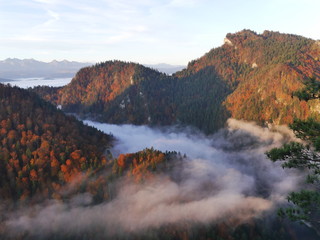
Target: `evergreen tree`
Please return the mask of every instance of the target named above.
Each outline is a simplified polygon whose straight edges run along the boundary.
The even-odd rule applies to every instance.
[[[294,95],[298,97],[300,100],[304,100],[306,101],[320,98],[320,82],[315,79],[316,78],[311,78],[310,80],[305,82],[305,88],[304,88],[301,90],[294,93]]]
[[[305,145],[300,143],[293,142],[286,144],[280,148],[275,148],[268,152],[267,155],[272,161],[284,161],[283,167],[290,168],[306,169],[309,173],[307,177],[307,182],[312,185],[309,189],[305,189],[298,192],[293,192],[289,194],[287,200],[296,206],[285,209],[279,209],[279,215],[283,216],[287,216],[292,220],[312,220],[312,218],[320,216],[320,194],[318,185],[320,181],[320,123],[312,119],[306,120],[308,121],[296,120],[290,126],[295,132],[296,136],[306,141],[308,144]]]
[[[284,161],[283,167],[292,168],[304,169],[308,171],[307,181],[310,185],[310,189],[304,189],[299,192],[291,192],[287,198],[295,206],[284,209],[280,209],[278,213],[282,217],[286,216],[295,221],[309,220],[317,228],[319,227],[320,207],[320,190],[319,186],[320,180],[320,122],[310,118],[307,120],[294,120],[290,127],[298,138],[302,139],[306,144],[291,142],[282,146],[281,148],[275,148],[267,152],[267,156],[273,161]],[[305,88],[294,94],[306,100],[319,98],[320,84],[313,79],[307,83]]]

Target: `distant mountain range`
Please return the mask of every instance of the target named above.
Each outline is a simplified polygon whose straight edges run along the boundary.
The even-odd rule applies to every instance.
[[[212,132],[224,125],[226,119],[230,117],[264,123],[286,124],[292,122],[294,118],[306,119],[311,116],[319,118],[320,114],[320,104],[318,99],[308,101],[300,100],[292,94],[303,87],[306,81],[313,77],[319,81],[320,77],[320,42],[314,40],[295,35],[266,31],[261,35],[249,30],[244,30],[234,34],[227,34],[224,44],[220,47],[211,50],[203,56],[190,62],[186,69],[169,76],[139,64],[116,61],[110,61],[81,69],[71,83],[61,89],[35,89],[39,94],[46,99],[62,106],[65,111],[73,112],[98,119],[105,122],[162,125],[179,124],[193,125],[208,133]]]
[[[32,59],[25,59],[10,58],[0,61],[0,82],[10,81],[10,79],[22,78],[37,77],[47,78],[66,77],[73,77],[81,68],[92,65],[94,63],[87,63],[71,61],[64,60],[62,61],[58,61],[54,60],[50,62],[45,62],[39,61]],[[159,64],[149,65],[146,64],[145,66],[155,69],[166,74],[170,75],[178,71],[182,70],[185,66],[177,65],[173,65],[163,63]]]
[[[187,67],[183,65],[172,65],[164,63],[159,63],[161,64],[142,64],[145,66],[150,68],[155,69],[163,73],[165,73],[169,75],[171,75],[177,72],[182,70],[183,69]]]
[[[0,78],[0,83],[3,82],[8,82],[12,81],[12,79]]]
[[[8,58],[0,62],[0,78],[16,79],[17,78],[40,77],[48,78],[61,77],[73,77],[77,71],[83,67],[88,66],[93,64],[90,63],[83,63],[65,60],[61,61],[57,61],[55,60],[48,63],[39,61],[32,59],[23,59],[23,60],[15,58]]]

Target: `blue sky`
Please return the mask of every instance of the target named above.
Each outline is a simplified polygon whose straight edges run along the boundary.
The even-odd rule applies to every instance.
[[[265,30],[270,30],[296,34],[315,39],[320,39],[320,0],[314,0],[180,0],[33,0],[0,0],[0,60],[7,58],[32,58],[44,61],[50,61],[54,59],[96,62],[115,59],[143,63],[153,63],[186,64],[190,61],[199,57],[214,47],[221,45],[226,34],[248,29],[261,33]]]

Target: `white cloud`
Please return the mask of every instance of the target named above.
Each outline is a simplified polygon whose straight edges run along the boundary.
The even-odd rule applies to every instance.
[[[58,13],[51,10],[48,10],[48,14],[51,18],[52,17],[53,20],[56,21],[60,20],[60,15]]]
[[[89,2],[85,0],[37,0],[29,1],[13,0],[4,2],[0,9],[0,23],[2,31],[2,38],[16,38],[20,36],[22,40],[26,38],[25,36],[46,39],[46,43],[41,45],[42,50],[53,53],[58,44],[63,39],[71,50],[67,52],[60,52],[60,58],[72,58],[80,56],[87,57],[88,48],[86,43],[91,43],[89,58],[98,61],[119,58],[130,60],[146,62],[149,58],[154,62],[166,62],[174,64],[185,64],[189,61],[202,55],[210,49],[221,44],[226,33],[239,30],[243,28],[252,28],[256,31],[262,31],[266,29],[309,35],[307,37],[319,38],[320,34],[317,30],[318,18],[316,12],[318,2],[311,0],[306,2],[302,9],[298,5],[296,0],[293,4],[280,3],[286,8],[273,8],[278,2],[252,2],[239,3],[232,1],[221,2],[204,0],[139,0],[135,1],[123,0],[99,0]],[[9,43],[0,49],[3,58],[23,55],[38,58],[32,54],[39,51],[29,40],[23,44]],[[298,19],[294,23],[290,17],[293,11],[308,14]],[[144,26],[141,30],[133,29],[137,26]],[[100,54],[108,51],[108,56]],[[14,49],[21,49],[14,52],[10,50]],[[60,46],[55,53],[59,52]]]
[[[44,4],[56,4],[60,2],[57,0],[31,0],[34,2]]]
[[[195,5],[200,3],[200,0],[172,0],[169,4],[170,7],[191,7]]]

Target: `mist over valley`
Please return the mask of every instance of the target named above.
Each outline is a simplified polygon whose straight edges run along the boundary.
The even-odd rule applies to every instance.
[[[226,35],[224,44],[189,62],[187,67],[162,64],[148,66],[132,62],[113,60],[97,63],[90,66],[68,61],[44,63],[33,60],[8,59],[0,63],[0,142],[0,238],[6,240],[35,239],[188,239],[264,239],[319,239],[319,206],[318,197],[319,166],[320,74],[320,42],[297,35],[268,31],[259,34],[249,29]],[[9,70],[19,75],[8,75]]]
[[[28,208],[8,213],[7,218],[4,225],[10,235],[14,236],[22,234],[28,238],[50,239],[54,236],[68,236],[79,237],[83,234],[100,238],[133,238],[150,234],[160,237],[158,230],[171,226],[176,226],[179,232],[186,223],[189,230],[200,228],[209,224],[217,227],[224,222],[236,227],[270,218],[268,225],[263,227],[270,230],[274,220],[272,216],[280,205],[286,204],[286,197],[289,192],[303,188],[303,174],[298,171],[284,169],[277,163],[273,163],[265,157],[265,152],[295,137],[290,130],[283,127],[273,130],[257,126],[256,124],[229,119],[227,128],[221,130],[212,136],[206,136],[195,130],[171,127],[159,129],[145,126],[121,125],[114,125],[85,121],[85,123],[105,132],[113,134],[116,139],[115,145],[110,149],[113,154],[136,152],[146,148],[153,148],[163,151],[177,151],[186,156],[176,161],[169,169],[155,172],[153,177],[140,182],[132,182],[129,175],[108,183],[117,186],[115,195],[107,201],[99,204],[93,204],[93,196],[89,193],[76,194],[68,202],[51,201]],[[306,227],[300,226],[297,230],[287,236],[288,240],[299,236],[299,231],[304,232],[306,239],[314,234]],[[111,173],[106,171],[103,175],[107,176]]]

